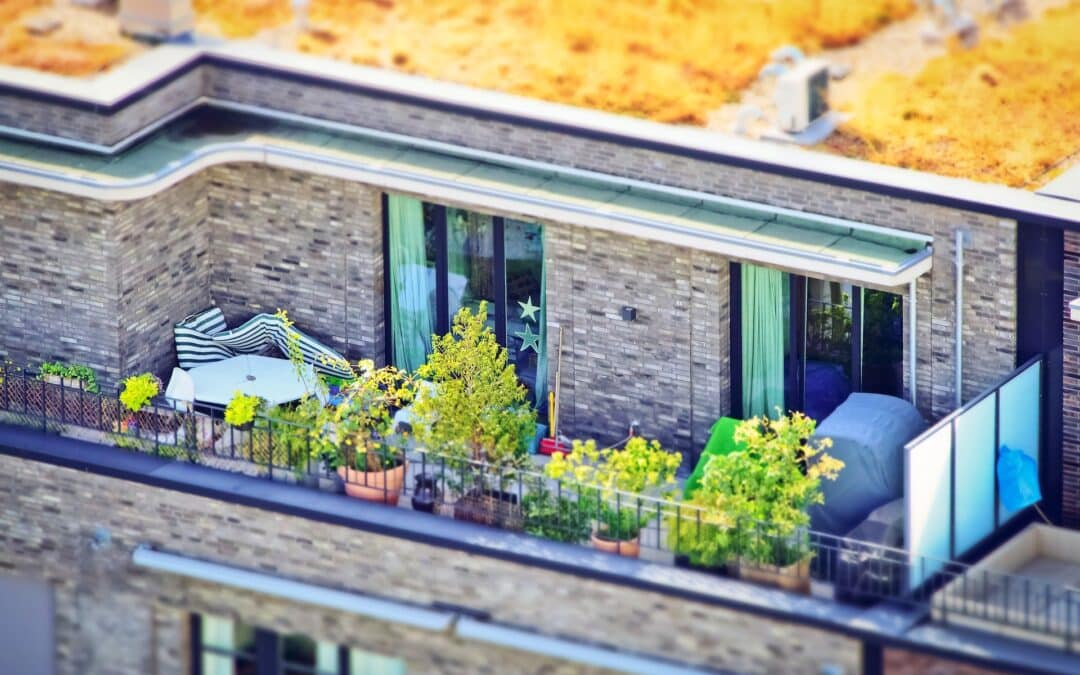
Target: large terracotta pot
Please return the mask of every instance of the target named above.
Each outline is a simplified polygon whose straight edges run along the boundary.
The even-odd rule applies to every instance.
[[[810,594],[810,558],[806,558],[800,561],[783,567],[745,561],[741,561],[733,565],[739,578],[756,583],[777,587],[781,589],[803,594]]]
[[[343,479],[346,493],[350,496],[368,501],[388,504],[393,506],[397,505],[404,483],[407,466],[407,461],[396,467],[380,471],[368,472],[351,469],[344,466],[337,468],[338,475]]]
[[[621,540],[611,539],[592,533],[591,538],[592,546],[596,549],[604,552],[616,554],[626,557],[635,558],[639,557],[640,549],[640,542],[638,537],[628,540]]]

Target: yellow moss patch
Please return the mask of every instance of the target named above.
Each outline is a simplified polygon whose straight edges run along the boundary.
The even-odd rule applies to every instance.
[[[312,0],[309,16],[313,30],[299,37],[299,50],[459,83],[663,121],[704,124],[707,114],[732,98],[753,79],[774,48],[791,42],[809,50],[855,42],[884,24],[914,11],[910,0],[574,0]]]
[[[0,63],[67,75],[82,76],[102,71],[126,57],[137,49],[135,43],[121,36],[114,22],[99,13],[75,8],[53,10],[45,8],[52,3],[30,0],[0,0]],[[33,35],[25,28],[25,21],[40,11],[50,13],[61,21],[60,28],[47,35]]]
[[[209,22],[222,36],[234,38],[250,37],[261,30],[274,27],[291,20],[292,12],[289,0],[193,0],[192,6],[201,23]]]
[[[852,107],[853,120],[826,144],[827,148],[876,162],[1014,186],[1030,186],[1040,182],[1055,164],[1080,150],[1080,0],[1017,27],[1007,39],[985,41],[970,51],[959,50],[932,61],[914,78],[885,75],[863,92]]]

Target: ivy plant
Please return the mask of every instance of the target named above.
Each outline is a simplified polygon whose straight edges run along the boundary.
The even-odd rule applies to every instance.
[[[99,390],[95,371],[85,365],[79,364],[66,364],[62,362],[54,361],[42,363],[39,369],[39,378],[44,379],[48,375],[77,380],[83,383],[84,390],[96,394]]]

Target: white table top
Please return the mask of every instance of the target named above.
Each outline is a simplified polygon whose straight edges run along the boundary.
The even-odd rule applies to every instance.
[[[225,406],[232,400],[237,392],[261,397],[272,406],[300,399],[309,393],[315,394],[316,373],[310,365],[305,365],[304,378],[299,377],[290,360],[254,355],[241,355],[217,362],[192,368],[189,372],[195,384],[195,401]]]

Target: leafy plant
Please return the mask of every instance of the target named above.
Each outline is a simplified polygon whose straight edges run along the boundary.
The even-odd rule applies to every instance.
[[[668,523],[673,549],[698,565],[713,567],[738,559],[754,563],[784,566],[811,556],[807,540],[808,506],[825,503],[820,484],[823,479],[834,480],[845,465],[825,452],[831,445],[831,439],[810,440],[817,424],[802,413],[796,412],[773,420],[764,416],[743,421],[735,430],[735,440],[745,445],[745,450],[712,457],[706,466],[700,485],[688,502],[697,511]]]
[[[119,397],[122,404],[130,411],[134,413],[141,411],[149,402],[161,392],[162,386],[161,380],[151,373],[145,373],[129,377],[123,380],[123,388]]]
[[[238,390],[225,408],[224,417],[226,423],[234,427],[241,427],[251,424],[255,418],[265,408],[265,403],[263,399],[257,396],[244,394]]]
[[[60,362],[43,362],[39,369],[39,378],[44,380],[47,375],[56,376],[62,378],[80,380],[83,384],[84,390],[94,393],[100,391],[95,372],[87,366],[79,364],[67,364]]]
[[[586,540],[590,535],[592,515],[582,503],[564,496],[556,496],[544,486],[524,495],[522,499],[522,509],[524,521],[524,532],[551,540],[572,543],[579,543]]]
[[[396,467],[402,462],[402,454],[386,442],[393,434],[393,412],[413,401],[415,387],[412,376],[392,366],[376,368],[372,360],[363,360],[351,368],[357,376],[342,389],[343,400],[322,417],[319,427],[325,433],[332,426],[336,442],[324,443],[312,451],[328,458],[333,469],[343,466],[362,471],[379,471]]]
[[[681,463],[681,454],[664,451],[658,441],[648,441],[641,437],[632,437],[622,449],[609,448],[598,449],[594,440],[583,442],[575,439],[570,453],[555,453],[545,468],[546,475],[576,487],[580,499],[596,517],[599,535],[614,539],[631,540],[638,536],[641,529],[657,512],[644,506],[641,497],[650,492],[664,497],[674,493],[676,472]]]
[[[514,366],[508,362],[506,349],[499,345],[492,330],[486,326],[487,303],[481,302],[476,312],[463,307],[455,316],[451,332],[435,338],[427,362],[418,368],[417,375],[434,384],[435,395],[420,397],[413,407],[418,421],[415,430],[418,439],[425,447],[454,457],[458,470],[465,470],[470,460],[493,464],[502,478],[507,481],[515,469],[524,466],[528,461],[526,442],[535,429],[535,412],[527,403],[527,390],[518,380]]]

